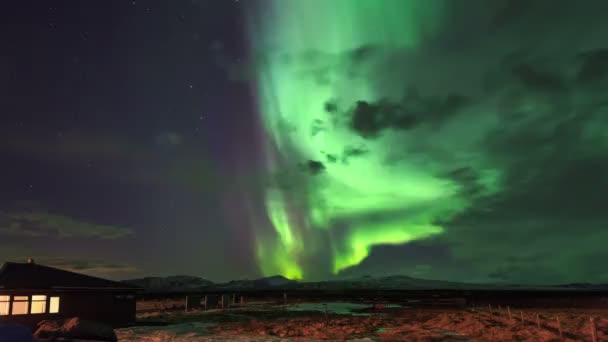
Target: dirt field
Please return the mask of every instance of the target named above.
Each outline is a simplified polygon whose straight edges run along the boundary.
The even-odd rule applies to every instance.
[[[400,307],[373,308],[367,305],[344,303],[325,303],[290,305],[273,305],[269,303],[259,303],[237,308],[186,313],[181,310],[148,312],[141,317],[143,321],[171,323],[163,326],[143,326],[118,330],[121,341],[317,341],[321,340],[342,341],[592,341],[590,317],[594,318],[597,328],[597,341],[608,341],[608,310],[560,309],[511,309],[512,318],[510,320],[506,308],[493,309],[491,313],[488,309],[424,309]],[[537,327],[537,313],[540,319],[541,329]],[[562,333],[561,340],[558,325],[558,317]],[[525,319],[522,324],[521,314]]]

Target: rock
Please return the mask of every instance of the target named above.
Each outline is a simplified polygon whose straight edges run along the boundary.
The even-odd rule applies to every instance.
[[[21,325],[0,323],[0,340],[4,342],[34,342],[34,337],[32,334],[31,330],[27,327]]]
[[[49,320],[41,322],[38,329],[34,335],[35,337],[40,339],[49,338],[61,338],[78,339],[100,341],[113,342],[117,341],[117,337],[112,327],[102,323],[91,321],[82,320],[78,317],[65,320]]]

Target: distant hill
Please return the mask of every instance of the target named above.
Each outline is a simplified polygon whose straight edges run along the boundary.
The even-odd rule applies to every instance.
[[[443,289],[447,290],[458,289],[532,289],[557,290],[561,289],[576,290],[608,290],[608,285],[580,284],[569,284],[550,286],[542,286],[506,284],[474,284],[414,278],[402,275],[379,277],[365,276],[353,278],[313,282],[300,282],[288,279],[282,276],[274,276],[250,280],[235,280],[223,283],[216,283],[199,277],[189,276],[149,277],[124,281],[125,283],[139,287],[151,292],[177,292],[201,290],[266,290],[270,289],[301,290],[346,290],[363,289],[398,290]]]
[[[400,275],[376,277],[367,276],[347,279],[301,283],[296,286],[302,289],[321,289],[325,290],[354,289],[382,289],[386,290],[393,289],[462,289],[485,288],[490,286],[452,282],[446,281],[421,279]]]
[[[148,277],[123,281],[124,283],[142,288],[148,291],[163,291],[161,292],[183,291],[207,288],[214,285],[213,282],[199,277],[191,276],[171,276],[167,277]]]
[[[569,283],[571,284],[567,284],[557,285],[553,287],[563,288],[576,289],[597,290],[608,290],[608,284],[601,284],[581,283]]]
[[[239,280],[231,281],[227,283],[220,284],[216,284],[215,288],[228,289],[260,289],[281,288],[299,286],[300,283],[294,280],[288,279],[282,276],[271,276],[273,277],[268,277],[251,280]]]
[[[187,291],[207,289],[229,289],[233,290],[240,289],[244,290],[282,288],[297,285],[298,281],[290,280],[282,276],[275,276],[249,280],[236,280],[224,283],[216,283],[199,277],[189,276],[171,276],[167,277],[147,277],[138,279],[124,280],[123,283],[139,287],[151,292],[172,292]]]

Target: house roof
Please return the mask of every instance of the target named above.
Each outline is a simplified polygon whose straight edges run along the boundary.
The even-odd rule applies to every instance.
[[[105,290],[115,289],[126,290],[140,290],[138,288],[119,282],[104,279],[32,263],[21,263],[7,262],[0,269],[0,289],[44,289]]]

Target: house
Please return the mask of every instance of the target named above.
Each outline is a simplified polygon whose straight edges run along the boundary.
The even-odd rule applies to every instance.
[[[0,322],[10,322],[19,323],[34,327],[39,321],[50,319],[58,319],[76,317],[105,323],[115,327],[126,326],[134,323],[136,318],[136,294],[140,289],[122,283],[76,273],[37,264],[31,259],[26,263],[6,262],[0,270]]]

